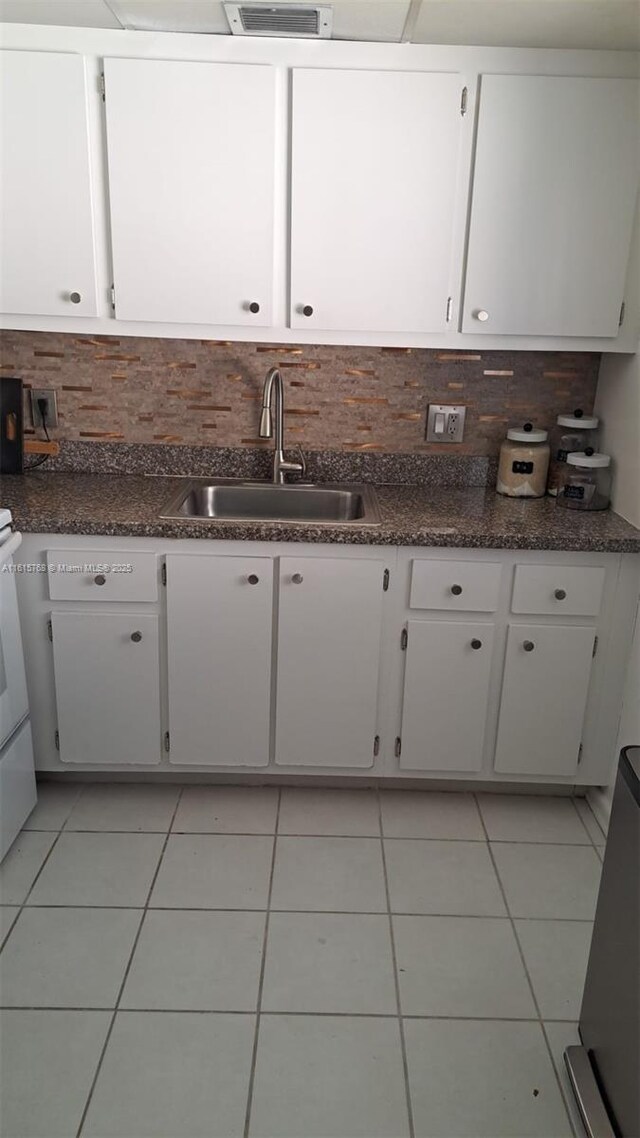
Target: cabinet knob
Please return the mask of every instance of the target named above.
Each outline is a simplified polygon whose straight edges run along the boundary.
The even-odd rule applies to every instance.
[[[313,315],[313,307],[310,305],[304,305],[302,308],[302,313],[305,317],[309,317]]]
[[[99,586],[105,585],[106,581],[106,576],[99,574],[94,577],[94,583]]]
[[[554,591],[554,595],[557,600],[564,600],[567,596],[565,589],[559,588]]]
[[[78,304],[81,302],[82,298],[80,293],[76,291],[70,292],[69,298],[70,302],[74,304]]]
[[[260,304],[254,301],[249,304],[249,311],[254,314],[259,313],[260,309]]]
[[[458,584],[453,584],[450,590],[453,595],[457,596],[461,595],[462,591],[462,587]]]
[[[489,315],[488,311],[480,309],[482,310],[477,310],[474,314],[476,319],[481,322],[485,322],[489,319]]]
[[[298,585],[303,583],[303,575],[299,573],[294,573],[291,578],[292,583]]]
[[[471,647],[473,650],[477,650],[481,649],[482,645],[482,641],[474,637],[471,642]]]
[[[248,583],[251,585],[255,585],[259,583],[259,577],[255,574],[250,574],[247,579]]]
[[[523,642],[523,648],[525,652],[531,652],[534,650],[535,646],[534,642],[527,640]]]
[[[131,635],[131,640],[136,643],[140,642],[142,639],[142,635],[140,631],[134,631]]]

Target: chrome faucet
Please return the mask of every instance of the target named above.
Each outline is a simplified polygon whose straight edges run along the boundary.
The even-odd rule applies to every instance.
[[[285,483],[285,475],[290,474],[298,474],[304,477],[306,470],[306,465],[304,457],[299,446],[300,462],[287,461],[284,456],[284,387],[282,378],[279,368],[273,367],[267,373],[264,383],[259,433],[260,438],[274,438],[274,429],[272,407],[274,391],[275,389],[275,448],[273,466],[273,483],[281,485]]]

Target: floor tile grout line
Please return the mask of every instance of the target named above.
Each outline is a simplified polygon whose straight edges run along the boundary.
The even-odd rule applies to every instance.
[[[394,917],[414,918],[429,918],[474,919],[492,921],[506,921],[510,919],[508,914],[470,913],[416,910],[391,910]],[[387,909],[373,910],[360,910],[346,909],[338,910],[316,909],[281,909],[270,907],[270,914],[301,916],[317,915],[354,916],[370,916],[383,918],[387,916]],[[206,906],[166,906],[150,905],[146,907],[149,912],[194,913],[267,913],[266,908],[249,908],[245,906],[237,908]],[[25,906],[30,911],[67,909],[119,911],[144,911],[145,905],[136,906],[120,904],[108,905],[86,904],[41,904]],[[593,918],[550,917],[538,916],[518,916],[513,919],[523,922],[554,923],[558,922],[574,924],[593,925]],[[0,908],[20,908],[20,906],[9,904]]]
[[[182,1007],[153,1008],[145,1007],[118,1007],[118,1016],[124,1016],[132,1014],[155,1015],[200,1015],[241,1016],[249,1018],[255,1016],[255,1009],[202,1008]],[[398,1018],[397,1012],[321,1012],[309,1010],[270,1010],[261,1013],[262,1016],[285,1018],[308,1018],[383,1019],[394,1023]],[[451,1021],[525,1023],[539,1024],[538,1016],[500,1016],[496,1015],[476,1016],[467,1014],[445,1015],[404,1013],[402,1017],[403,1021]],[[5,1011],[40,1011],[56,1013],[61,1012],[114,1012],[113,1006],[96,1006],[72,1005],[68,1006],[34,1005],[4,1005],[0,1010]],[[542,1023],[563,1024],[576,1022],[565,1017],[559,1019],[548,1017]]]
[[[535,1010],[537,1014],[537,1021],[540,1027],[555,1080],[569,1123],[573,1134],[573,1127],[565,1099],[564,1094],[548,1038],[545,1031],[540,1007],[522,946],[517,931],[515,920],[510,907],[507,896],[491,846],[485,821],[478,804],[481,815],[483,828],[487,837],[487,843],[492,864],[511,925],[512,932],[529,988]]]
[[[62,829],[58,830],[54,839],[30,885],[19,907],[19,911],[7,933],[0,945],[0,955],[14,931],[23,911],[27,906],[28,900],[31,894],[62,834]],[[45,831],[52,834],[55,831]]]
[[[112,1034],[122,997],[137,948],[148,910],[151,897],[162,863],[173,825],[183,793],[184,787],[180,787],[158,860],[146,897],[145,904],[141,911],[141,916],[136,935],[129,956],[105,1038],[76,1133],[76,1138],[81,1136]]]
[[[593,848],[597,851],[597,846],[592,836],[589,832],[588,828],[578,808],[576,799],[572,796],[571,800],[573,804],[575,812],[578,817],[583,828],[588,837]]]
[[[264,934],[258,988],[255,1029],[250,1068],[243,1136],[249,1138],[259,1040],[261,1017],[261,1012],[266,964],[272,893],[273,889],[280,813],[282,798],[282,788],[278,788],[278,794],[269,881],[268,887]]]
[[[465,842],[469,844],[482,845],[488,841],[495,845],[523,845],[532,846],[551,845],[563,848],[581,848],[592,846],[597,848],[587,831],[587,840],[579,842],[571,841],[524,840],[497,838],[489,839],[485,837],[480,838],[413,835],[383,835],[384,841],[438,842],[447,843]],[[274,829],[268,829],[251,831],[229,830],[186,830],[172,829],[172,836],[197,837],[274,837]],[[23,829],[25,833],[48,833],[118,835],[166,835],[167,830],[133,829],[122,830],[106,829],[71,829],[55,830],[35,829],[31,830]],[[379,840],[379,833],[358,834],[315,832],[296,833],[279,832],[277,837],[302,839]]]
[[[405,1032],[402,1011],[397,958],[386,858],[381,796],[378,789],[378,799],[380,843],[389,932],[396,1004],[405,1092],[409,1138],[414,1138],[415,1132],[411,1094]]]

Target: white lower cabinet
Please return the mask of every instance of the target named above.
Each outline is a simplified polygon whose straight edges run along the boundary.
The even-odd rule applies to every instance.
[[[62,762],[86,765],[156,765],[161,759],[161,732],[158,616],[136,612],[118,613],[64,611],[50,613],[60,758]]]
[[[277,661],[276,732],[275,760],[278,765],[314,767],[372,767],[378,708],[378,680],[380,664],[384,565],[378,560],[286,557],[280,559],[280,574]]]
[[[406,667],[404,681],[400,765],[402,769],[441,771],[476,771],[481,770],[488,704],[494,633],[493,625],[488,623],[469,624],[465,622],[409,621],[407,625]]]
[[[166,559],[167,587],[168,697],[171,764],[262,767],[269,762],[273,602],[273,560],[268,557],[237,557],[169,554]]]
[[[577,769],[593,659],[595,631],[592,627],[511,623],[509,627],[494,769],[499,772],[546,776],[574,775]]]

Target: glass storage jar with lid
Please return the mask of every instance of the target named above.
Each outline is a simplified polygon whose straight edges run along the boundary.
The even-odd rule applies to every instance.
[[[599,419],[594,416],[585,416],[581,409],[576,409],[573,414],[558,415],[555,426],[551,432],[550,445],[551,451],[548,483],[547,490],[550,495],[555,496],[561,479],[562,469],[569,453],[586,451],[590,448],[595,452],[598,448],[598,435]]]
[[[497,484],[497,492],[507,496],[535,498],[544,496],[546,489],[550,450],[548,442],[548,431],[540,429],[535,429],[532,423],[526,423],[520,428],[510,428],[500,450]]]
[[[609,505],[611,480],[610,465],[611,460],[609,455],[595,452],[590,448],[585,452],[573,452],[568,454],[566,461],[562,466],[562,473],[557,495],[557,505],[572,509],[593,511],[606,509]]]

